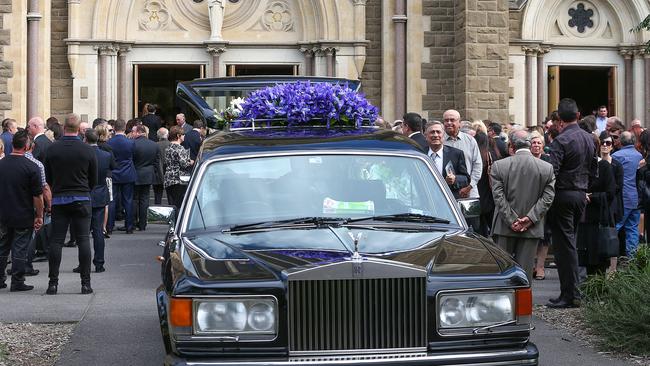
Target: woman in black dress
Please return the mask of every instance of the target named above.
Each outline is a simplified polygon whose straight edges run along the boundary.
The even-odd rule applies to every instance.
[[[482,174],[477,186],[479,193],[479,198],[481,209],[480,224],[478,234],[488,237],[491,233],[492,222],[495,206],[489,179],[489,172],[493,161],[498,160],[498,153],[493,139],[490,139],[486,133],[478,131],[475,136],[483,164]]]

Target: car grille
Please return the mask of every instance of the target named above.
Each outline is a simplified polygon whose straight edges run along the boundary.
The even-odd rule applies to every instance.
[[[410,278],[316,280],[303,280],[289,281],[288,297],[289,301],[289,341],[291,354],[332,353],[351,350],[358,352],[393,349],[409,350],[426,348],[426,277],[412,277]]]

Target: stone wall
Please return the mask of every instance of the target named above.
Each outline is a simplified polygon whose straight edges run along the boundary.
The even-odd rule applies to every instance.
[[[441,119],[444,110],[456,107],[454,90],[455,78],[454,71],[455,57],[454,0],[423,0],[423,16],[430,17],[431,23],[430,30],[424,32],[424,47],[429,49],[429,61],[422,64],[421,76],[426,82],[426,92],[423,96],[422,106],[423,110],[427,111],[430,119]]]
[[[457,78],[456,91],[457,108],[464,119],[489,119],[493,121],[508,121],[508,115],[509,87],[508,83],[509,69],[508,57],[509,37],[509,5],[508,0],[459,0],[456,6],[456,73]]]
[[[521,38],[522,24],[522,20],[523,10],[510,10],[509,15],[509,37],[511,41],[516,40],[520,40]]]
[[[369,42],[366,52],[366,59],[362,74],[362,90],[373,105],[381,107],[382,62],[382,0],[369,0],[366,4],[366,38]]]
[[[67,46],[64,41],[68,36],[68,0],[52,0],[51,11],[51,115],[57,117],[61,122],[65,115],[73,111],[73,91],[72,93],[73,82],[67,56]]]
[[[12,96],[8,91],[7,80],[13,76],[13,66],[12,62],[5,61],[4,52],[4,46],[10,45],[10,29],[4,29],[4,15],[12,12],[12,0],[0,0],[0,120],[10,116],[5,116],[5,112],[12,109]]]

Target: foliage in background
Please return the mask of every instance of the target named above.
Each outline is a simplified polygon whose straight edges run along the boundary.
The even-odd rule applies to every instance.
[[[650,15],[648,15],[640,24],[631,29],[632,32],[638,32],[644,30],[646,30],[650,31]],[[649,40],[646,44],[646,53],[650,53],[650,42]]]
[[[603,350],[639,355],[650,355],[650,301],[650,248],[646,245],[642,245],[627,268],[622,269],[610,276],[600,275],[591,277],[582,287],[584,299],[583,315],[588,325],[600,338]]]

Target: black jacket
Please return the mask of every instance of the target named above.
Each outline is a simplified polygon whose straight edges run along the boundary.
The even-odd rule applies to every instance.
[[[110,198],[106,179],[110,174],[112,167],[114,164],[112,154],[103,150],[97,146],[93,147],[97,161],[97,166],[98,178],[97,183],[91,192],[91,201],[92,207],[103,207],[109,204]]]
[[[94,151],[92,147],[82,142],[78,137],[62,136],[61,139],[53,143],[50,147],[46,156],[44,165],[46,174],[46,179],[51,188],[53,197],[66,196],[85,196],[90,197],[90,193],[97,183],[97,160]]]
[[[152,141],[157,142],[157,132],[160,128],[162,124],[160,117],[154,114],[148,114],[142,117],[142,121],[143,125],[147,126],[149,130],[148,138]]]
[[[136,170],[136,178],[135,185],[147,185],[155,183],[155,171],[158,165],[159,153],[158,144],[142,136],[134,140],[133,162]]]
[[[417,142],[420,146],[423,152],[427,152],[429,150],[429,146],[427,141],[424,135],[420,132],[415,132],[417,133],[413,134],[410,138]]]
[[[447,166],[450,162],[457,180],[450,187],[455,198],[459,198],[459,190],[467,186],[470,181],[470,176],[467,170],[463,151],[453,147],[444,145],[443,148],[443,162],[442,167],[443,177],[447,178]]]
[[[34,148],[32,154],[36,159],[43,163],[45,159],[45,155],[47,151],[52,144],[52,140],[51,142],[44,134],[40,134],[34,141]]]
[[[196,130],[192,129],[192,130],[185,134],[184,141],[181,145],[190,150],[190,160],[196,160],[198,153],[202,140],[200,133]]]

